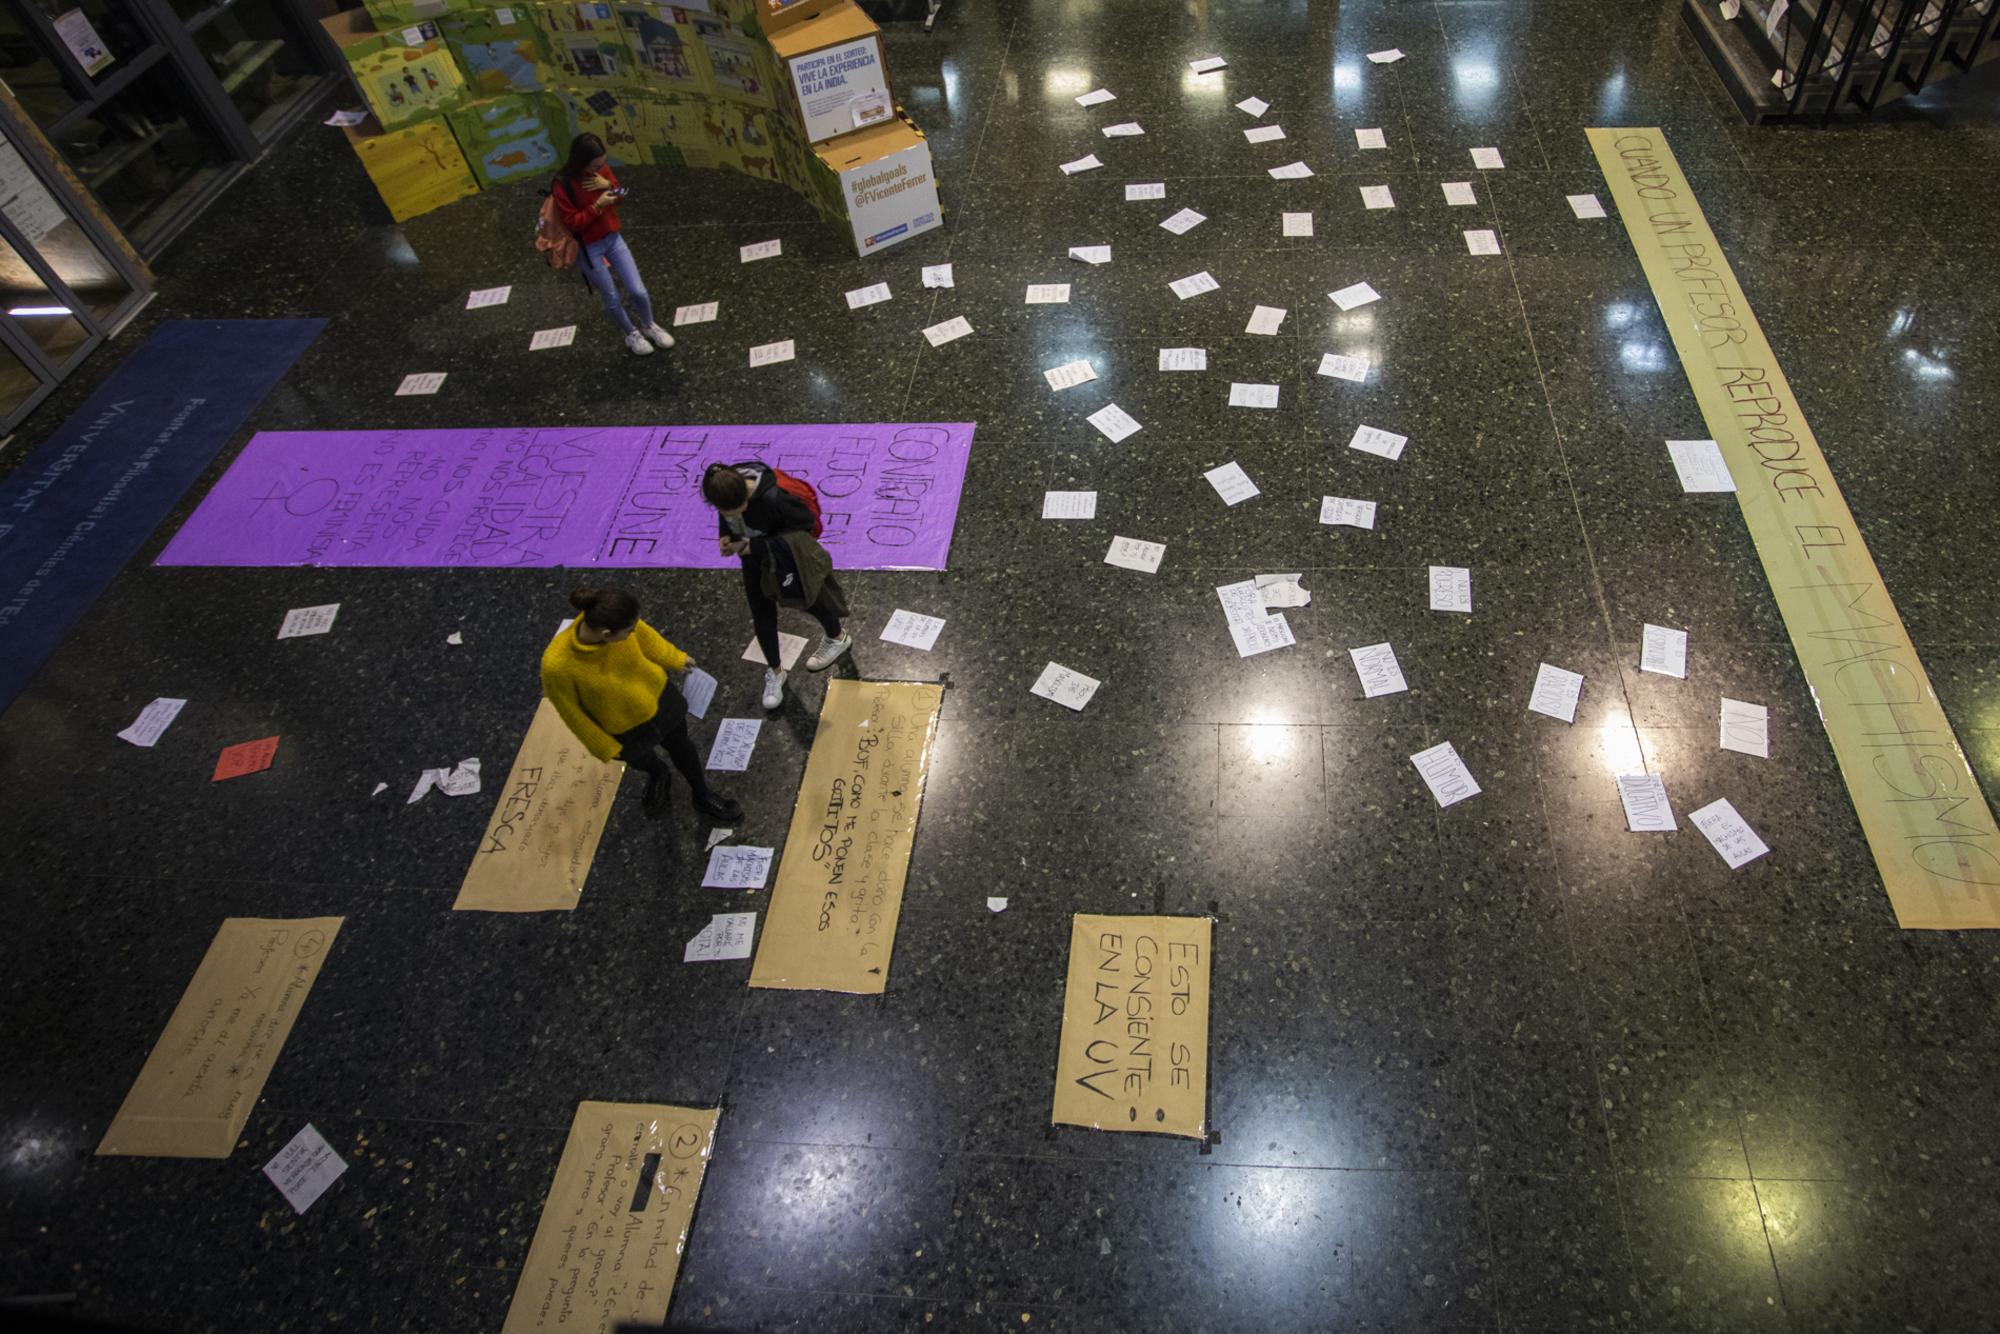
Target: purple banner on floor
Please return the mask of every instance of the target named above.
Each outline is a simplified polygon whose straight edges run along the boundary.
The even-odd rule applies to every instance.
[[[224,566],[718,568],[736,563],[718,554],[716,515],[700,496],[701,473],[712,462],[762,461],[811,482],[820,496],[825,528],[822,541],[841,569],[945,569],[975,423],[266,432],[254,437],[157,559],[161,565]]]

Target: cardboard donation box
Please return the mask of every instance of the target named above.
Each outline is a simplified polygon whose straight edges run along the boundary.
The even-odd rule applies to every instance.
[[[449,127],[440,119],[421,120],[386,130],[372,117],[358,126],[343,127],[346,135],[395,220],[400,222],[478,192],[479,187]]]
[[[928,143],[912,124],[899,118],[814,147],[824,175],[831,174],[859,255],[867,256],[941,225],[939,198]]]
[[[879,27],[849,0],[771,35],[769,43],[786,68],[785,86],[795,115],[804,127],[809,141],[815,143],[889,120],[894,115]]]
[[[751,0],[762,32],[768,38],[790,26],[813,17],[847,0]]]
[[[384,127],[391,128],[404,122],[436,114],[465,100],[465,83],[448,49],[439,37],[435,23],[427,22],[394,32],[375,31],[363,12],[349,9],[322,20],[322,26],[340,50],[367,105]]]

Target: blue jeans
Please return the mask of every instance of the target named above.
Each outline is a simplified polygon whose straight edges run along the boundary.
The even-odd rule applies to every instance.
[[[607,237],[580,245],[578,264],[588,284],[598,294],[606,309],[625,334],[633,333],[635,325],[620,299],[617,288],[621,286],[637,310],[640,327],[650,326],[655,321],[649,294],[639,274],[633,255],[620,233],[613,233]]]

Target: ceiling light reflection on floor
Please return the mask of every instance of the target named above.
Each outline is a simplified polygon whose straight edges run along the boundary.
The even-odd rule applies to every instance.
[[[1044,73],[1043,88],[1045,94],[1052,99],[1062,97],[1073,97],[1092,91],[1090,70],[1063,66],[1052,66]]]
[[[1249,759],[1257,765],[1272,765],[1292,759],[1298,752],[1301,740],[1300,729],[1289,721],[1270,714],[1257,714],[1242,729]]]
[[[68,1162],[74,1158],[79,1148],[60,1126],[28,1121],[8,1127],[0,1144],[0,1175],[12,1183],[11,1189],[18,1189],[23,1179]]]
[[[1482,111],[1490,109],[1496,101],[1501,82],[1497,68],[1490,60],[1458,59],[1452,62],[1453,83],[1452,98],[1455,109],[1462,111]]]
[[[1629,717],[1621,711],[1600,724],[1597,729],[1602,762],[1607,772],[1614,776],[1644,772],[1645,767],[1643,748],[1636,730]]]
[[[1920,381],[1933,382],[1948,381],[1956,378],[1950,366],[1941,360],[1933,358],[1913,348],[1906,348],[1903,354],[1904,362],[1909,365],[1914,376]]]
[[[1668,368],[1670,364],[1665,348],[1659,344],[1634,340],[1624,342],[1620,345],[1619,360],[1627,370],[1644,373],[1656,373]]]

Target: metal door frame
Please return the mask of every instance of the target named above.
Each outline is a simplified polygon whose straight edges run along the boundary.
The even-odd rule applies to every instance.
[[[92,352],[134,316],[153,296],[152,276],[129,255],[94,208],[85,206],[68,178],[45,159],[42,135],[32,126],[25,126],[0,102],[0,130],[33,175],[126,286],[127,294],[109,314],[101,318],[79,299],[9,217],[0,212],[0,234],[86,331],[86,339],[61,362],[53,361],[13,318],[0,313],[0,340],[41,380],[42,388],[12,413],[0,414],[0,431],[9,430]]]
[[[190,101],[190,115],[219,140],[225,154],[212,179],[172,214],[152,222],[143,233],[128,234],[134,247],[149,255],[157,254],[305,115],[316,99],[339,75],[338,68],[327,69],[327,48],[300,0],[272,0],[272,8],[300,47],[321,66],[316,85],[297,95],[270,127],[270,140],[260,140],[195,45],[195,34],[231,8],[231,0],[218,0],[184,21],[167,0],[118,0],[152,43],[147,52],[95,83],[55,31],[53,20],[35,0],[0,0],[11,5],[61,75],[76,105],[49,123],[44,132],[54,141],[66,124],[92,114],[150,69],[164,62],[176,76],[176,86]]]

